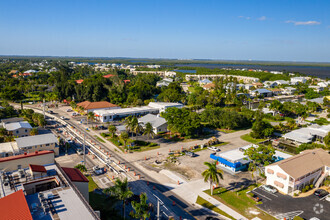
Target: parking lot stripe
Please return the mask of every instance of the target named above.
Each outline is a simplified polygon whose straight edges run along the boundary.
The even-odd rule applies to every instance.
[[[265,190],[261,188],[258,189],[263,190],[261,191],[265,192],[276,197],[278,197],[278,196]]]
[[[269,200],[271,201],[272,199],[267,197],[267,196],[264,195],[258,192],[253,191],[255,192],[254,193]]]

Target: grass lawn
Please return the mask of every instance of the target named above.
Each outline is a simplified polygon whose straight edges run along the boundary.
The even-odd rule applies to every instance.
[[[256,186],[252,185],[248,187],[248,188],[240,190],[236,192],[230,191],[224,188],[219,188],[214,190],[214,193],[213,198],[214,198],[227,205],[249,219],[251,219],[255,217],[259,217],[260,219],[267,220],[274,220],[275,218],[271,216],[259,209],[254,205],[258,204],[250,198],[248,197],[246,193],[251,190]],[[260,213],[256,215],[251,213],[250,211],[255,211]],[[210,195],[210,190],[203,191]]]
[[[103,143],[106,143],[104,140],[96,135],[93,136],[99,141]]]
[[[199,196],[198,195],[196,203],[203,206],[204,207],[209,209],[220,214],[234,220],[236,219],[234,218],[225,212],[215,206]]]
[[[226,133],[232,133],[238,131],[238,130],[222,129],[216,129],[216,130]]]
[[[90,175],[88,176],[86,176],[89,181],[88,188],[89,188],[89,192],[93,192],[95,188],[96,189],[99,188],[97,184],[95,182]]]
[[[133,152],[139,152],[156,149],[160,147],[158,144],[151,142],[149,142],[137,140],[128,139],[126,144],[134,143],[133,146],[130,147],[130,151]],[[108,138],[108,140],[118,147],[120,150],[124,151],[124,149],[125,149],[123,145],[124,145],[123,141],[116,136],[113,138]]]
[[[244,134],[246,135],[242,135],[241,138],[242,139],[249,142],[255,144],[259,144],[257,143],[262,142],[268,139],[256,139],[251,137],[250,134]]]

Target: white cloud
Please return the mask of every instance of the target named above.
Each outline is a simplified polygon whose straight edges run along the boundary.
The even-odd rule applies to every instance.
[[[295,25],[320,25],[321,23],[322,22],[314,21],[297,21],[289,20],[284,23],[293,23]]]
[[[258,18],[258,20],[263,21],[267,19],[266,16],[262,16]]]
[[[252,18],[245,16],[238,16],[238,18],[247,19],[245,20],[250,20]]]

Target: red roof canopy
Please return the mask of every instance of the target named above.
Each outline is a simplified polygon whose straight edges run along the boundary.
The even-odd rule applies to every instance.
[[[89,180],[80,172],[81,171],[75,168],[70,168],[62,167],[63,171],[67,174],[71,181],[76,182],[89,182]]]
[[[40,165],[35,165],[29,164],[30,169],[34,172],[47,172],[47,171],[44,166]]]
[[[30,212],[23,190],[19,190],[19,191],[13,193],[0,199],[0,213],[1,219],[16,219],[33,220],[33,219]]]

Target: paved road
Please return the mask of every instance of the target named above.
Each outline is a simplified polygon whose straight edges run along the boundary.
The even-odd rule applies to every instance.
[[[179,196],[172,192],[167,193],[165,197],[164,192],[170,191],[167,188],[152,177],[135,166],[122,157],[119,153],[112,150],[116,148],[115,146],[109,147],[109,146],[99,142],[97,139],[86,132],[87,138],[91,140],[99,146],[103,148],[107,149],[111,152],[112,158],[116,158],[116,160],[121,161],[121,166],[131,167],[131,171],[136,173],[141,174],[141,179],[135,178],[134,177],[130,184],[134,193],[146,192],[149,200],[156,206],[157,198],[161,199],[161,200],[164,205],[160,207],[163,213],[163,217],[168,216],[172,216],[176,219],[195,219],[193,218],[201,219],[205,219],[206,216],[218,216],[218,215],[208,210],[202,209],[195,207],[191,204],[183,202],[183,200]],[[79,131],[84,132],[76,122],[72,122],[70,119],[65,122],[74,127]],[[41,112],[41,110],[31,107],[29,107],[35,110]],[[54,115],[46,114],[49,116],[54,117]],[[23,106],[26,108],[28,106]]]

